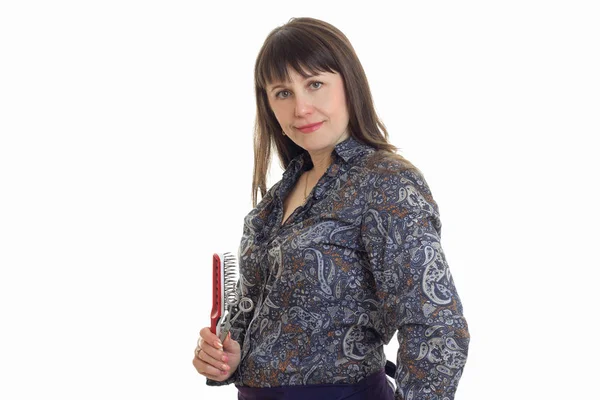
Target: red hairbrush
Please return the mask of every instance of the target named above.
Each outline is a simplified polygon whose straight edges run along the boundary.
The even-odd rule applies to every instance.
[[[236,289],[238,278],[238,268],[236,258],[233,254],[227,252],[222,254],[216,252],[213,256],[213,271],[212,275],[213,283],[213,293],[212,297],[213,303],[211,314],[211,326],[210,330],[223,342],[229,332],[232,322],[238,317],[241,312],[249,312],[253,307],[253,303],[251,299],[244,297],[240,300],[237,294]],[[232,319],[231,315],[234,307],[240,309]]]

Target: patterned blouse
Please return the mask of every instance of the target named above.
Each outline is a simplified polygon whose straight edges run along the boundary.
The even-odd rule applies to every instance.
[[[437,205],[423,176],[418,170],[407,168],[403,162],[350,137],[334,147],[331,165],[315,186],[304,205],[297,208],[282,225],[283,201],[304,171],[313,167],[310,158],[306,152],[291,161],[281,180],[271,187],[256,207],[244,218],[244,228],[238,255],[241,277],[237,289],[254,301],[255,308],[246,315],[241,314],[232,326],[232,337],[242,345],[241,363],[234,375],[224,382],[206,381],[210,385],[236,384],[240,386],[265,387],[335,383],[354,383],[384,367],[387,361],[383,349],[397,331],[398,345],[396,380],[396,399],[453,399],[466,360],[470,336],[460,300],[440,243],[441,224]]]

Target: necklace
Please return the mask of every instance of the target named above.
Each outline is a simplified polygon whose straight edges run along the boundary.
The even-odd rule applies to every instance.
[[[305,184],[304,193],[304,203],[306,203],[308,195],[307,193],[308,181],[308,171],[306,174]]]

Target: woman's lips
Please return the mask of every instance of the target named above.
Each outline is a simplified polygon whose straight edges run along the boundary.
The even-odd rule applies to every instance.
[[[313,132],[319,129],[323,123],[324,122],[322,122],[315,124],[311,125],[301,128],[296,128],[299,130],[304,133],[308,133]]]

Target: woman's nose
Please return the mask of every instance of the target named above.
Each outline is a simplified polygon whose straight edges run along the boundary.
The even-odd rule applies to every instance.
[[[313,108],[312,102],[310,98],[307,96],[298,95],[296,98],[295,111],[296,116],[301,117],[312,112]]]

